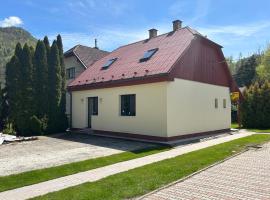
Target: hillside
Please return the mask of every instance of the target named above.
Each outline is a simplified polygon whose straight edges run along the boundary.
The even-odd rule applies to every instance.
[[[5,76],[5,66],[6,64],[13,54],[15,49],[16,44],[19,42],[23,45],[27,42],[30,46],[35,46],[37,40],[28,32],[22,28],[17,27],[13,27],[1,28],[0,26],[0,83],[4,84]]]

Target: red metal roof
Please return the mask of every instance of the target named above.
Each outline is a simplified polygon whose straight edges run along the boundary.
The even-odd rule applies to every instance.
[[[137,78],[169,73],[170,70],[176,61],[180,58],[183,53],[188,47],[192,41],[198,33],[188,27],[184,27],[174,32],[163,34],[153,38],[137,42],[120,47],[101,59],[96,62],[90,67],[86,70],[69,85],[70,89],[74,86],[87,85],[94,85],[101,82],[105,82],[112,81]],[[148,61],[144,62],[140,62],[140,58],[142,58],[145,52],[149,50],[154,48],[158,48],[158,50]],[[102,67],[109,59],[116,58],[118,59],[106,70],[102,70]]]

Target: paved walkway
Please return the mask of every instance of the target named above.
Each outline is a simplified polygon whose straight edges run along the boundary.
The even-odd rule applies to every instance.
[[[0,200],[19,200],[31,198],[36,196],[43,195],[47,193],[57,191],[69,187],[81,184],[87,182],[91,182],[99,180],[108,176],[123,172],[149,164],[163,160],[175,157],[183,154],[201,149],[215,145],[230,141],[250,135],[253,133],[243,133],[239,134],[231,135],[198,143],[196,143],[180,147],[167,151],[155,154],[140,158],[118,163],[111,165],[87,171],[44,182],[12,190],[7,191],[0,193]]]
[[[196,199],[205,200],[203,199],[212,200],[227,200],[232,199],[236,200],[240,199],[245,200],[270,200],[270,143],[267,143],[262,149],[254,150],[250,150],[224,162],[195,175],[185,180],[172,185],[139,199],[144,200],[192,200]]]

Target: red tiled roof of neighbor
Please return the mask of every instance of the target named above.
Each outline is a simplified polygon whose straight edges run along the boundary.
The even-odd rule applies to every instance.
[[[77,45],[72,48],[68,50],[64,53],[65,57],[68,57],[72,55],[75,55],[82,64],[86,68],[90,66],[95,62],[100,59],[109,54],[109,52],[101,50],[97,48],[93,48],[81,45]]]
[[[96,62],[84,72],[69,85],[69,88],[86,85],[88,86],[92,85],[96,85],[99,83],[108,83],[111,81],[116,81],[125,79],[130,80],[167,74],[169,73],[173,66],[183,53],[189,46],[194,38],[198,35],[203,38],[198,32],[188,27],[184,27],[176,31],[163,34],[153,38],[144,40],[123,46],[120,47]],[[145,62],[140,62],[140,58],[142,58],[145,52],[158,47],[158,50],[150,59]],[[102,66],[109,60],[114,58],[118,58],[108,69],[102,70]],[[209,40],[210,42],[215,43]]]

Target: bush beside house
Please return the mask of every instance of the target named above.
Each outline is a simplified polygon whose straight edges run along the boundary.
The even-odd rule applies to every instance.
[[[266,129],[270,128],[270,84],[268,81],[264,81],[266,82],[260,84],[257,82],[249,87],[249,88],[245,90],[243,94],[244,100],[241,104],[241,116],[242,124],[244,128],[249,128]]]

